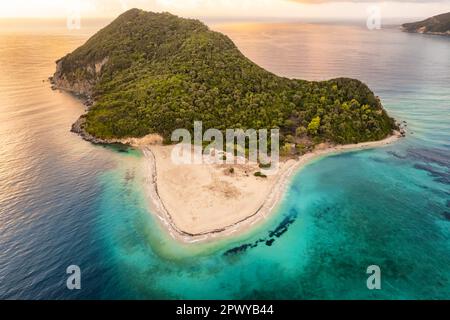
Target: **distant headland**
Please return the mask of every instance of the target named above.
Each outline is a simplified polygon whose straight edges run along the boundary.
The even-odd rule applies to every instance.
[[[406,23],[402,25],[402,30],[406,32],[428,34],[441,35],[450,36],[450,12],[438,15],[422,21],[410,23]]]

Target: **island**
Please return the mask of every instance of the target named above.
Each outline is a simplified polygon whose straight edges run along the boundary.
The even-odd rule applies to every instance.
[[[450,36],[450,12],[446,13],[440,14],[419,22],[406,23],[401,26],[402,30],[406,32],[426,34],[441,35]]]
[[[324,81],[310,81],[280,77],[263,69],[244,56],[226,35],[214,31],[198,20],[181,18],[169,13],[155,13],[131,8],[88,40],[84,45],[57,61],[56,71],[51,80],[55,89],[66,90],[84,98],[89,110],[74,123],[72,130],[90,142],[103,144],[120,143],[127,144],[141,149],[147,160],[147,181],[146,186],[151,212],[157,216],[173,237],[190,243],[242,233],[269,216],[280,200],[292,174],[305,164],[327,154],[376,147],[392,143],[400,136],[396,122],[387,114],[378,97],[362,82],[356,79],[340,78]],[[257,161],[232,164],[174,164],[170,157],[174,146],[170,138],[174,130],[184,128],[193,133],[195,121],[202,121],[204,129],[213,128],[223,131],[227,129],[280,129],[280,150],[282,161],[276,174],[267,176],[263,173],[263,164]]]

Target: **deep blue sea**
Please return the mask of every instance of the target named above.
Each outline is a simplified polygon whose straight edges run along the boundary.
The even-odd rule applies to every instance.
[[[408,137],[389,147],[330,156],[311,163],[294,177],[282,203],[266,222],[248,234],[211,244],[181,245],[170,238],[148,209],[144,193],[143,156],[137,151],[93,146],[69,132],[71,124],[84,112],[84,106],[69,94],[51,90],[47,79],[54,71],[54,61],[82,44],[96,29],[83,29],[77,32],[40,28],[0,31],[0,299],[149,299],[162,298],[217,299],[450,299],[450,38],[402,33],[395,27],[374,31],[358,26],[282,23],[211,25],[232,38],[244,54],[260,65],[279,75],[314,80],[343,76],[361,79],[373,89],[391,115],[408,126]],[[76,264],[82,269],[81,290],[71,291],[66,288],[66,267]],[[381,290],[368,291],[366,268],[377,264],[381,269]]]

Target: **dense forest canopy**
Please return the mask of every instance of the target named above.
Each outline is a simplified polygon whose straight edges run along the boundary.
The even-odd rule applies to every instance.
[[[203,129],[216,128],[222,130],[227,128],[258,129],[281,128],[283,143],[297,144],[300,148],[313,142],[330,141],[336,143],[352,143],[382,139],[390,134],[395,125],[371,90],[359,80],[343,78],[319,82],[289,79],[277,76],[263,69],[245,57],[227,36],[211,30],[198,20],[180,18],[168,13],[154,13],[133,9],[123,14],[95,35],[82,46],[59,61],[55,81],[64,81],[73,87],[82,82],[96,101],[85,116],[84,130],[95,137],[104,138],[138,137],[157,132],[168,139],[174,129],[181,128],[193,129],[194,121],[203,121]]]

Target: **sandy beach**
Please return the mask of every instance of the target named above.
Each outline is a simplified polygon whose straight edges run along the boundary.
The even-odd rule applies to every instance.
[[[146,186],[151,210],[166,227],[172,237],[186,243],[203,242],[246,232],[254,226],[262,222],[271,214],[282,199],[291,177],[307,164],[314,160],[324,156],[339,153],[373,148],[385,146],[393,143],[401,137],[400,133],[396,133],[385,140],[348,145],[324,146],[304,155],[297,160],[291,159],[280,163],[280,168],[277,173],[266,178],[257,177],[253,174],[260,170],[256,163],[236,164],[232,165],[220,164],[174,164],[171,160],[171,153],[174,146],[162,146],[156,137],[147,137],[126,142],[142,149],[146,159]]]

